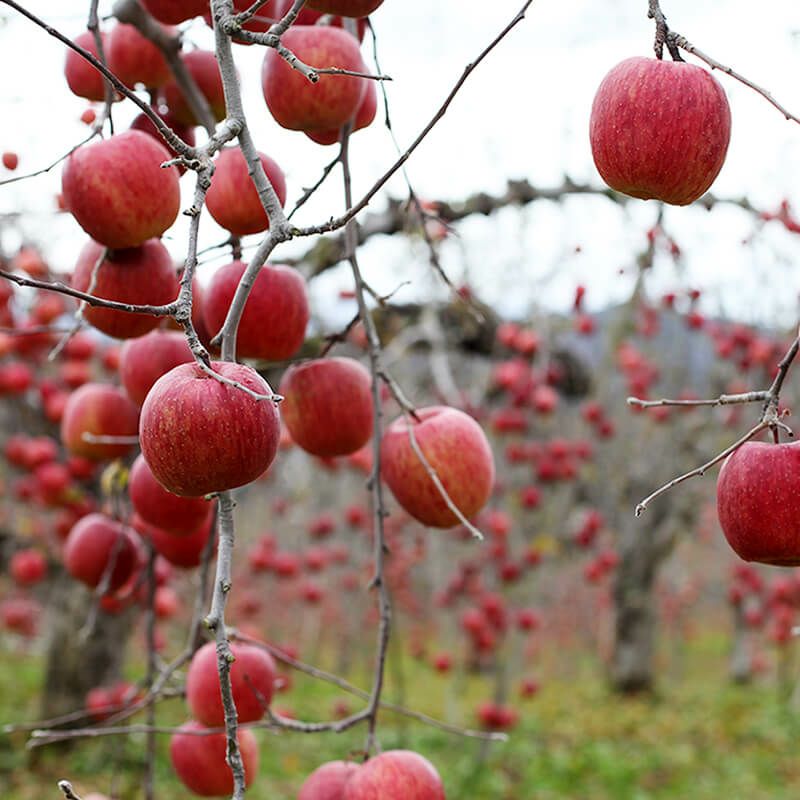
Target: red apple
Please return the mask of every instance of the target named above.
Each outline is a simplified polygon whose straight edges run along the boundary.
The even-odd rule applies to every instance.
[[[169,151],[172,157],[178,156],[177,152],[168,145],[154,124],[146,114],[142,113],[135,117],[130,126],[131,129],[142,131],[152,137]],[[195,145],[195,134],[193,128],[182,124],[173,118],[168,111],[155,110],[157,114],[167,126],[185,142],[191,146]],[[181,176],[187,169],[182,166],[176,166]]]
[[[186,569],[191,569],[198,566],[201,562],[204,549],[214,530],[212,515],[192,533],[179,536],[145,522],[135,514],[132,523],[140,535],[150,540],[157,553],[171,565]]]
[[[287,267],[267,264],[260,272],[249,295],[237,333],[237,353],[240,357],[277,361],[291,357],[302,346],[309,317],[309,308],[305,281],[299,272]],[[219,331],[223,324],[246,266],[243,262],[235,261],[216,271],[204,297],[203,315],[208,332],[213,336]]]
[[[84,457],[94,461],[110,459],[125,456],[134,445],[118,443],[92,443],[84,440],[83,433],[107,436],[137,436],[139,410],[119,388],[107,384],[89,383],[82,386],[70,395],[63,413],[60,430],[62,443],[71,454]]]
[[[204,14],[208,9],[210,0],[140,0],[141,5],[157,20],[165,24],[174,25]]]
[[[71,576],[92,588],[99,586],[107,569],[111,570],[108,589],[112,592],[120,588],[128,581],[138,564],[138,553],[134,537],[128,529],[118,522],[101,513],[92,513],[79,520],[71,530],[64,547],[63,555],[65,567]]]
[[[269,221],[258,194],[248,172],[248,165],[240,149],[231,147],[223,149],[218,156],[215,163],[216,167],[210,188],[206,196],[206,204],[209,212],[219,225],[234,235],[243,236],[264,231],[269,227]],[[268,179],[276,193],[282,207],[286,200],[286,184],[283,172],[275,161],[263,153],[258,153]]]
[[[153,475],[143,456],[139,454],[131,469],[128,486],[129,494],[134,510],[144,521],[165,531],[179,536],[190,535],[206,522],[212,510],[212,504],[201,497],[196,498],[180,497],[169,492],[160,485]]]
[[[233,775],[226,761],[227,741],[224,733],[198,735],[198,731],[202,732],[205,728],[201,723],[191,720],[180,727],[179,732],[172,735],[170,742],[170,756],[172,765],[179,778],[188,789],[197,795],[205,797],[230,796],[233,792]],[[239,729],[237,739],[244,765],[246,785],[251,785],[258,772],[259,760],[258,745],[253,732],[247,729]]]
[[[365,17],[381,6],[384,0],[307,0],[307,5],[310,9],[314,9],[327,14],[334,14],[349,17]]]
[[[331,761],[322,765],[312,772],[304,782],[299,791],[297,800],[341,800],[344,796],[344,789],[351,776],[360,768],[355,762],[337,761]]]
[[[221,121],[225,116],[225,103],[224,92],[220,70],[214,53],[206,50],[193,50],[182,55],[181,58],[200,91],[205,96],[215,121]],[[191,126],[199,124],[174,78],[165,84],[162,91],[164,100],[172,117],[183,125]]]
[[[123,385],[128,395],[134,403],[141,406],[151,388],[160,377],[178,365],[191,362],[193,357],[185,335],[175,331],[154,330],[143,336],[125,342],[120,353],[119,374]]]
[[[485,505],[492,491],[495,473],[493,457],[488,441],[480,426],[464,412],[448,407],[436,406],[416,410],[418,421],[412,422],[417,444],[435,471],[453,502],[465,517],[470,518]],[[411,445],[406,418],[400,417],[388,426],[384,434],[382,446],[382,475],[400,505],[412,516],[424,524],[434,527],[446,528],[458,524],[459,519],[449,508]]]
[[[425,758],[416,752],[404,750],[390,750],[372,758],[360,766],[352,775],[345,785],[342,800],[445,800],[445,793],[441,779],[433,765]]]
[[[312,360],[289,368],[284,375],[278,391],[285,398],[281,406],[282,417],[294,441],[307,452],[324,457],[347,455],[361,448],[372,437],[373,417],[370,372],[354,359],[338,357]]]
[[[367,87],[354,119],[352,131],[357,131],[369,126],[374,121],[377,111],[377,94],[376,81],[367,81]],[[336,144],[340,139],[341,132],[339,128],[327,131],[309,131],[305,134],[315,142],[322,145]]]
[[[2,161],[3,165],[7,170],[12,171],[16,170],[19,163],[19,157],[17,153],[8,151],[2,153]]]
[[[206,373],[195,363],[178,366],[160,378],[149,392],[142,407],[139,433],[142,452],[153,474],[162,486],[175,494],[195,497],[238,487],[251,482],[267,469],[276,454],[280,432],[278,413],[272,401],[255,399],[239,389],[222,383]],[[234,363],[212,362],[211,369],[230,380],[234,380],[258,394],[271,395],[270,387],[252,368]]]
[[[724,163],[730,136],[731,120],[729,107],[723,88],[707,70],[688,63],[637,57],[623,60],[606,75],[596,93],[591,111],[590,137],[594,161],[602,177],[612,189],[640,199],[657,199],[674,205],[687,205],[702,196],[710,187]]]
[[[272,657],[263,649],[247,644],[234,643],[230,646],[234,656],[230,671],[231,688],[239,722],[244,723],[261,719],[272,698],[276,676],[276,668]],[[224,711],[221,698],[215,642],[209,642],[199,649],[193,656],[186,678],[186,696],[190,711],[195,718],[209,727],[224,726]]]
[[[21,586],[29,586],[39,583],[47,575],[47,561],[44,555],[40,550],[33,548],[27,548],[14,553],[9,562],[9,572],[14,581]]]
[[[94,288],[89,292],[94,270],[105,248],[93,240],[88,242],[81,252],[74,270],[71,283],[74,288],[100,298],[138,305],[163,305],[174,301],[178,294],[179,286],[170,255],[159,239],[151,239],[141,246],[109,251],[97,270]],[[87,305],[83,317],[94,327],[110,336],[123,339],[139,337],[160,325],[161,317],[144,314],[138,314]]]
[[[744,560],[786,566],[800,566],[800,492],[800,443],[769,444],[761,442],[747,442],[728,457],[719,474],[717,484],[717,507],[720,524],[731,547]]]
[[[167,82],[171,76],[170,68],[160,49],[140,33],[135,26],[119,23],[110,31],[106,53],[109,68],[125,85],[132,89],[139,83],[149,89],[158,88]]]
[[[75,95],[93,101],[102,101],[105,97],[105,82],[101,73],[79,54],[71,49],[67,49],[64,71],[68,86]],[[90,53],[97,58],[98,54],[93,34],[88,30],[74,38],[74,43]],[[101,33],[104,51],[107,53],[108,38],[105,33]]]
[[[106,139],[81,146],[68,157],[62,175],[62,190],[67,208],[90,237],[113,249],[135,247],[164,233],[176,220],[180,203],[179,175],[174,166],[163,170],[160,165],[171,157],[166,148],[142,131],[129,130]]]
[[[266,103],[275,120],[283,127],[291,130],[314,131],[327,131],[340,128],[356,114],[366,90],[367,79],[340,75],[321,75],[318,82],[313,84],[303,75],[291,67],[272,47],[265,54],[262,71],[262,89]],[[346,31],[328,26],[300,26],[294,25],[283,35],[282,42],[301,60],[310,66],[319,68],[334,67],[362,73],[368,71],[361,56],[358,41]]]

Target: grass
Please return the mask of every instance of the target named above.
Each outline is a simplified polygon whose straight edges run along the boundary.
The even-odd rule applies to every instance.
[[[508,743],[490,747],[386,714],[381,726],[383,749],[403,747],[418,750],[436,764],[445,781],[448,799],[535,800],[657,800],[661,798],[777,800],[800,797],[800,759],[797,754],[800,718],[787,707],[769,682],[748,687],[730,686],[725,677],[724,640],[706,638],[688,650],[683,679],[673,684],[665,681],[657,696],[622,700],[609,693],[599,666],[589,659],[578,660],[569,677],[545,677],[540,695],[520,708],[522,719]],[[112,791],[124,800],[141,797],[142,737],[108,738],[83,742],[69,749],[49,748],[26,752],[24,734],[0,737],[0,796],[5,800],[40,800],[59,797],[55,782],[68,777],[79,791]],[[248,797],[257,800],[292,800],[306,774],[325,760],[344,757],[363,746],[363,729],[339,735],[276,734],[261,730],[261,772]],[[470,712],[485,693],[478,681],[452,682],[432,674],[428,668],[409,661],[407,668],[408,704],[444,718],[455,709],[470,724]],[[0,721],[31,719],[41,669],[36,657],[5,656],[0,664]],[[326,719],[342,692],[326,685],[299,678],[289,695],[278,697],[277,706],[290,705],[299,718]],[[189,795],[172,777],[167,756],[167,737],[160,737],[157,777],[158,798],[183,798]],[[181,699],[160,706],[159,724],[178,724],[186,717]]]

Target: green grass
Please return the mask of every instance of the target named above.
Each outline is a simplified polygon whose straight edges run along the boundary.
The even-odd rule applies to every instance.
[[[449,800],[475,799],[655,800],[661,798],[777,800],[800,797],[800,760],[796,744],[800,731],[800,717],[780,701],[771,683],[742,688],[726,683],[723,642],[707,639],[689,649],[683,681],[663,684],[656,697],[622,700],[608,693],[601,669],[589,659],[576,663],[569,679],[546,678],[539,696],[521,707],[522,721],[507,744],[484,745],[386,714],[381,725],[382,748],[408,747],[424,754],[436,764],[444,779]],[[39,800],[59,797],[55,781],[68,777],[79,791],[113,791],[123,799],[141,797],[142,737],[108,738],[83,742],[69,749],[49,748],[25,751],[25,734],[0,737],[0,796],[5,800]],[[292,800],[305,775],[325,760],[345,757],[363,746],[363,728],[340,735],[275,734],[261,730],[261,772],[248,796],[256,800]],[[455,708],[470,723],[470,711],[486,694],[478,680],[466,680],[463,695],[424,667],[407,661],[408,705],[444,718]],[[0,664],[0,722],[32,717],[40,670],[36,658],[6,655]],[[325,719],[342,692],[326,685],[299,678],[290,695],[278,697],[277,706],[290,705],[301,719]],[[166,753],[168,737],[160,737],[157,770],[157,797],[171,800],[189,795],[172,777]],[[179,724],[185,717],[181,699],[159,706],[159,724]]]

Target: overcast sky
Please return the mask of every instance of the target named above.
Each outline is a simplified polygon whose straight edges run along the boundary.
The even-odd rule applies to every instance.
[[[653,25],[646,17],[647,0],[536,0],[524,21],[474,74],[442,122],[408,164],[408,175],[420,196],[456,200],[476,191],[501,192],[508,178],[526,178],[543,187],[558,184],[565,176],[601,184],[591,160],[587,131],[591,101],[601,77],[620,59],[651,53]],[[466,274],[482,296],[512,314],[527,314],[535,304],[567,309],[575,282],[585,282],[592,308],[626,297],[634,274],[618,272],[631,264],[657,211],[653,203],[636,203],[623,212],[602,198],[574,198],[559,206],[548,203],[469,220],[459,226],[460,238],[444,248],[444,261],[456,281]],[[800,240],[769,224],[750,247],[741,244],[755,229],[753,218],[735,208],[719,208],[709,215],[698,208],[668,209],[666,226],[687,253],[681,276],[664,257],[650,281],[654,293],[687,283],[706,290],[706,311],[742,316],[754,321],[794,323],[800,292]],[[406,147],[431,116],[464,67],[517,11],[521,0],[387,0],[374,17],[382,69],[394,78],[388,89],[393,122],[400,145]],[[87,103],[69,93],[63,78],[63,46],[5,8],[0,34],[5,70],[0,94],[4,123],[0,150],[18,151],[21,171],[40,168],[87,135],[79,117]],[[795,113],[800,114],[800,7],[795,0],[774,0],[756,5],[746,0],[661,0],[671,26],[703,50],[766,87]],[[747,196],[758,205],[773,209],[784,196],[799,204],[800,126],[787,121],[759,96],[719,74],[732,107],[733,133],[727,161],[712,190],[720,196]],[[290,205],[334,154],[334,148],[321,148],[299,133],[281,130],[270,118],[260,93],[260,49],[238,47],[237,54],[249,120],[259,148],[273,156],[287,173]],[[54,266],[70,271],[84,236],[68,215],[52,216],[61,173],[58,168],[46,176],[0,188],[0,212],[21,211],[25,232],[41,241]],[[396,238],[370,241],[362,256],[367,275],[381,292],[410,276],[414,281],[397,298],[427,297],[435,290],[420,243]],[[355,192],[366,190],[394,159],[394,144],[378,123],[353,138]],[[87,0],[28,0],[27,7],[71,36],[85,27]],[[299,217],[301,223],[318,222],[342,209],[339,175]],[[347,271],[339,270],[321,280],[314,293],[322,301],[333,288],[348,287]],[[184,251],[186,222],[179,222],[169,245],[177,258]],[[191,26],[187,37],[210,48],[210,34],[201,22]],[[220,240],[223,236],[208,217],[201,230],[204,245]],[[121,128],[135,113],[123,105],[114,114]],[[386,190],[397,198],[405,193],[399,177]],[[187,199],[193,178],[183,178]],[[216,264],[203,265],[204,279]]]

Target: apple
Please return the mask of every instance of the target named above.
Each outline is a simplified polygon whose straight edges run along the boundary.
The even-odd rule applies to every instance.
[[[357,131],[369,126],[374,121],[377,111],[377,90],[375,81],[369,80],[363,98],[357,110],[353,123],[352,132]],[[306,135],[315,142],[322,145],[329,145],[339,143],[341,132],[339,128],[327,131],[307,131]]]
[[[142,131],[129,130],[100,141],[80,146],[67,159],[62,175],[62,190],[66,206],[89,236],[101,244],[114,249],[135,247],[164,233],[176,219],[180,204],[179,173],[173,166],[162,170],[161,165],[171,157],[166,148]]]
[[[9,572],[15,583],[21,586],[32,586],[42,581],[47,573],[47,559],[40,550],[33,548],[27,548],[18,551],[12,555],[9,561]]]
[[[366,91],[367,79],[340,75],[321,75],[318,82],[313,84],[303,75],[291,67],[272,47],[265,54],[262,71],[262,89],[267,106],[278,124],[287,129],[307,131],[339,129],[355,115]],[[328,26],[300,26],[294,25],[282,36],[282,43],[307,65],[318,68],[335,67],[366,74],[367,68],[360,53],[358,40],[346,31]]]
[[[345,785],[342,800],[413,800],[445,800],[445,793],[441,779],[433,765],[425,758],[416,752],[405,750],[390,750],[372,758],[360,766],[351,776]]]
[[[159,239],[151,239],[140,246],[109,251],[97,270],[94,288],[89,293],[93,271],[105,248],[95,241],[88,242],[80,254],[72,276],[72,287],[100,298],[138,305],[163,305],[174,301],[178,295],[179,285],[170,254]],[[161,321],[160,317],[86,305],[83,317],[94,327],[110,336],[123,339],[139,337],[157,327]]]
[[[215,170],[210,188],[206,196],[206,204],[209,212],[218,224],[237,237],[266,231],[269,226],[269,221],[248,171],[248,165],[239,147],[230,147],[222,149],[215,162]],[[282,207],[286,200],[286,183],[283,171],[273,159],[262,153],[258,154],[269,181],[275,191]]]
[[[165,24],[174,25],[202,15],[208,10],[210,0],[140,0],[141,5],[157,20]]]
[[[300,11],[294,24],[299,25],[315,25],[325,14],[321,11],[311,9],[307,4]],[[276,17],[282,18],[287,14],[292,7],[294,0],[280,0],[280,2],[276,7]],[[362,42],[366,31],[366,19],[360,17],[357,21],[358,37]],[[331,25],[342,28],[345,24],[342,16],[334,16],[329,18]]]
[[[283,376],[279,389],[284,398],[281,408],[282,417],[293,439],[301,448],[314,455],[326,457],[348,455],[360,449],[372,437],[373,417],[370,373],[363,365],[351,358],[336,357],[312,360],[290,367]]]
[[[62,417],[60,431],[62,443],[71,454],[84,457],[93,461],[105,460],[124,456],[131,450],[133,445],[120,443],[92,443],[84,440],[83,433],[108,436],[137,436],[139,410],[119,388],[107,384],[89,383],[83,385],[69,396]]]
[[[73,94],[91,101],[103,101],[105,97],[105,81],[100,71],[72,49],[67,49],[64,71],[68,86]],[[98,53],[93,34],[88,30],[74,38],[73,42],[99,59]],[[108,36],[104,33],[100,34],[104,50],[107,54]]]
[[[272,698],[276,676],[276,666],[270,654],[258,647],[242,643],[232,643],[231,648],[234,658],[230,670],[231,689],[239,722],[244,723],[261,719]],[[224,711],[221,698],[215,642],[208,642],[194,654],[186,676],[186,699],[193,717],[209,727],[224,726]]]
[[[334,14],[349,17],[365,17],[382,5],[383,0],[307,0],[308,7],[326,14]]]
[[[142,113],[135,117],[130,126],[131,129],[142,131],[152,137],[169,151],[172,157],[179,155],[167,144],[151,119],[146,114]],[[167,110],[154,110],[163,122],[177,135],[190,146],[194,146],[196,140],[193,128],[182,124],[173,118]],[[185,173],[186,167],[178,165],[177,169],[181,175]]]
[[[280,432],[279,413],[271,400],[257,400],[238,388],[224,384],[206,373],[195,363],[177,366],[159,379],[148,394],[142,407],[139,434],[142,452],[154,476],[165,489],[177,495],[194,497],[235,488],[251,482],[267,469],[276,454]],[[212,362],[211,368],[224,377],[236,381],[258,394],[271,395],[270,387],[253,368],[233,363]]]
[[[771,444],[751,441],[744,444],[728,457],[719,473],[717,484],[717,507],[720,524],[730,546],[744,560],[784,566],[800,566],[800,514],[798,486],[800,482],[800,443]]]
[[[98,587],[113,559],[108,587],[111,593],[122,587],[129,579],[138,565],[138,553],[134,537],[130,531],[120,523],[101,513],[92,513],[80,519],[71,530],[66,541],[63,552],[64,563],[68,573],[91,588]]]
[[[210,537],[214,532],[213,517],[211,514],[195,531],[187,535],[176,535],[155,526],[150,525],[135,514],[132,521],[133,525],[142,537],[149,539],[157,553],[170,565],[186,569],[196,568],[201,563],[203,551]]]
[[[261,270],[252,287],[237,333],[237,353],[240,357],[277,361],[291,358],[303,343],[309,316],[309,308],[305,279],[295,270],[284,266],[267,264]],[[205,292],[203,314],[208,332],[213,336],[221,329],[246,266],[242,261],[235,261],[216,270]]]
[[[193,719],[179,727],[179,732],[173,734],[170,740],[170,757],[173,768],[181,781],[191,792],[204,797],[229,796],[234,792],[233,775],[226,761],[227,740],[225,733],[197,734],[203,732],[205,726]],[[258,745],[253,732],[247,729],[240,729],[236,735],[244,767],[246,785],[251,785],[258,772],[259,760]]]
[[[687,205],[702,196],[710,187],[724,163],[730,137],[731,121],[730,110],[723,88],[707,70],[689,63],[634,57],[620,62],[603,79],[593,101],[590,122],[590,137],[593,157],[598,170],[605,181],[612,189],[637,198],[658,200],[675,205]]]
[[[360,767],[353,762],[341,761],[332,761],[323,764],[311,773],[300,788],[297,800],[342,800],[344,793],[344,788],[349,779]]]
[[[178,365],[191,362],[194,358],[185,335],[176,331],[155,330],[145,335],[125,342],[121,350],[119,368],[120,379],[128,395],[133,402],[141,406],[151,388],[160,377]]]
[[[451,499],[465,517],[470,518],[485,505],[492,491],[495,473],[493,455],[485,435],[477,422],[460,410],[443,406],[434,406],[416,410],[418,421],[412,421],[415,438],[420,449],[437,474]],[[414,518],[428,526],[446,528],[458,524],[459,519],[450,509],[412,447],[405,417],[401,416],[388,426],[383,436],[381,469],[384,479],[400,505]]]
[[[19,161],[19,157],[17,153],[11,151],[7,151],[2,153],[2,163],[5,168],[10,171],[14,171],[18,167]]]
[[[201,497],[196,498],[180,497],[169,492],[160,485],[153,475],[143,456],[140,453],[131,468],[128,486],[129,494],[134,510],[144,521],[176,536],[191,535],[207,520],[212,510],[212,504]]]
[[[109,69],[129,88],[134,89],[137,84],[141,84],[150,89],[161,87],[171,78],[171,72],[169,66],[160,49],[140,33],[134,25],[118,23],[110,32],[106,52]]]
[[[222,78],[214,52],[203,50],[194,50],[181,55],[182,60],[201,93],[205,96],[214,119],[218,122],[225,118],[226,110]],[[199,124],[176,81],[171,78],[162,89],[163,98],[172,117],[181,124],[191,126]]]

